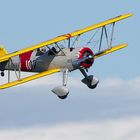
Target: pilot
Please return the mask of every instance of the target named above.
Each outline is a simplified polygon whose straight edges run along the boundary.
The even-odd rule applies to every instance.
[[[38,48],[37,51],[36,56],[38,56],[42,55],[46,52],[46,48]]]
[[[46,52],[46,48],[41,48],[40,51],[44,54]]]

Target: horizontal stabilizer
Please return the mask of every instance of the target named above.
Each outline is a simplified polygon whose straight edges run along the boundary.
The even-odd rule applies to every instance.
[[[94,57],[95,59],[108,54],[113,52],[119,50],[128,46],[128,44],[122,44],[120,45],[119,45],[106,49],[95,54]]]
[[[0,84],[0,89],[3,89],[12,87],[20,84],[25,83],[29,81],[31,81],[45,76],[55,73],[60,72],[60,69],[52,69],[54,70],[50,70],[43,72],[41,72],[41,73],[26,77],[19,80],[14,81],[1,85]]]

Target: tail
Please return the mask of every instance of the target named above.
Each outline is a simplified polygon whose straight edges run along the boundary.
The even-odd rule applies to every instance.
[[[2,46],[4,45],[0,45],[0,57],[4,56],[4,55],[8,54],[8,53],[4,47]]]
[[[0,63],[0,68],[1,74],[0,72],[1,76],[4,76],[4,73],[5,67],[8,61],[3,61],[5,62]],[[2,46],[4,45],[0,45],[0,57],[4,56],[5,55],[9,53],[6,51],[6,49]]]

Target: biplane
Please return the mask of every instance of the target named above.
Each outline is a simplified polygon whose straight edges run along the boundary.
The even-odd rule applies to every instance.
[[[117,22],[133,15],[130,13],[115,17],[100,23],[66,34],[57,37],[30,47],[11,53],[8,53],[4,47],[0,47],[0,69],[2,77],[6,76],[6,82],[0,85],[0,89],[4,89],[12,87],[21,84],[52,74],[59,72],[62,72],[62,85],[54,88],[52,91],[54,93],[61,99],[65,99],[69,93],[69,89],[67,87],[67,83],[69,72],[76,70],[80,71],[84,77],[81,81],[87,86],[91,89],[95,89],[99,82],[99,79],[93,75],[88,75],[88,70],[93,64],[95,59],[118,50],[119,50],[128,46],[128,44],[113,45],[113,39],[116,22]],[[21,72],[26,72],[33,73],[33,75],[27,76],[23,76]],[[107,47],[103,50],[103,40],[107,42]],[[11,78],[11,71],[14,71],[16,79]],[[90,38],[88,34],[88,41],[83,41],[87,36],[88,33],[90,33]],[[96,35],[98,36],[98,40],[94,40]],[[82,36],[87,35],[84,37]]]

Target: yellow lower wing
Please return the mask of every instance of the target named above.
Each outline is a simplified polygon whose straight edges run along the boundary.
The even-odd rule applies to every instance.
[[[48,75],[62,71],[59,69],[52,69],[54,70],[50,70],[43,72],[41,72],[41,73],[26,77],[19,80],[14,81],[1,85],[0,84],[0,89],[3,89],[18,85],[23,83],[37,79],[45,76]],[[95,54],[94,57],[95,59],[108,54],[121,49],[128,46],[128,44],[120,44],[122,45],[118,45],[107,49]]]
[[[122,45],[118,45],[104,50],[99,52],[100,53],[96,53],[94,56],[95,59],[108,54],[113,52],[119,50],[128,46],[128,44],[120,44]]]
[[[55,73],[60,72],[60,69],[52,69],[54,70],[50,70],[43,72],[41,72],[41,73],[26,77],[19,80],[14,81],[1,85],[0,84],[0,89],[3,89],[15,86],[26,82],[40,78],[45,76],[48,75]]]

